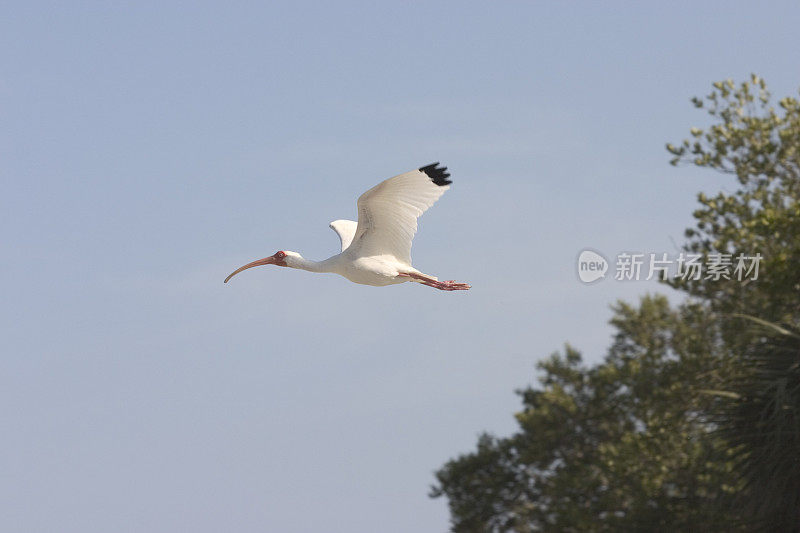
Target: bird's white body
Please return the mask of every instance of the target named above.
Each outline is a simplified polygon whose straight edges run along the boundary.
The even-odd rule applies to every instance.
[[[374,286],[383,286],[401,283],[408,280],[401,278],[398,274],[416,272],[416,270],[400,263],[393,257],[388,255],[364,257],[355,257],[350,253],[344,252],[334,257],[342,259],[336,263],[334,272],[355,283]]]
[[[438,162],[388,179],[361,195],[358,200],[358,222],[347,220],[338,220],[331,222],[330,226],[339,236],[341,243],[341,253],[319,262],[306,259],[296,252],[280,251],[273,256],[243,266],[228,277],[225,282],[238,272],[253,266],[272,264],[315,272],[326,272],[338,274],[355,283],[374,286],[383,286],[413,281],[444,290],[468,290],[469,285],[452,281],[442,282],[433,277],[422,273],[412,266],[410,252],[413,237],[417,230],[417,218],[434,204],[449,187],[450,182],[445,168],[436,168]]]
[[[320,262],[309,261],[294,252],[286,251],[285,261],[289,267],[315,272],[332,273],[340,275],[355,283],[374,286],[383,286],[401,283],[410,280],[399,274],[422,274],[412,267],[401,263],[394,256],[388,255],[361,257],[351,250],[345,250],[339,254]]]

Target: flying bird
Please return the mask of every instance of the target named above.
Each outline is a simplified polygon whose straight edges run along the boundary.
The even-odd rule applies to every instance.
[[[306,259],[296,252],[281,250],[270,256],[247,264],[237,269],[225,279],[225,284],[236,274],[250,268],[263,265],[273,265],[298,269],[314,272],[338,274],[355,283],[374,286],[383,286],[412,281],[444,291],[469,290],[470,285],[452,280],[440,281],[435,277],[421,272],[413,267],[410,254],[413,238],[417,230],[417,219],[440,198],[452,183],[446,167],[439,167],[437,162],[385,180],[361,195],[357,201],[358,221],[337,220],[330,223],[330,228],[336,232],[341,242],[341,253],[319,262]]]

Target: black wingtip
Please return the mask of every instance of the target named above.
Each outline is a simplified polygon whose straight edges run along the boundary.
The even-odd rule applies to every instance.
[[[434,163],[417,169],[427,175],[436,185],[441,186],[449,185],[453,182],[447,178],[451,177],[447,171],[447,167],[436,168],[439,162]]]

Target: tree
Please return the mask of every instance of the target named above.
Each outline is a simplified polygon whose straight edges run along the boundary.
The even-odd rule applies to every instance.
[[[439,469],[431,495],[448,497],[454,532],[540,531],[737,530],[800,531],[800,337],[795,332],[800,322],[800,145],[800,104],[796,98],[783,98],[775,111],[764,81],[756,76],[738,86],[729,80],[713,83],[714,89],[705,99],[693,98],[694,106],[707,110],[714,123],[706,129],[691,128],[691,140],[668,146],[672,164],[689,163],[735,175],[739,188],[710,197],[700,193],[695,227],[686,230],[685,252],[709,257],[762,254],[758,280],[747,282],[731,279],[672,280],[667,283],[689,295],[688,302],[671,310],[663,297],[645,297],[637,308],[620,302],[614,309],[615,340],[602,364],[586,368],[579,353],[570,347],[540,363],[539,385],[520,392],[524,408],[517,416],[519,431],[507,439],[482,435],[475,451],[452,460]],[[758,331],[746,326],[754,321],[768,328]]]
[[[725,362],[716,358],[718,343],[715,324],[700,306],[687,305],[673,311],[663,296],[644,297],[638,307],[618,303],[612,323],[618,331],[604,363],[590,368],[583,366],[580,354],[570,347],[540,363],[539,387],[522,390],[523,409],[517,416],[520,432],[505,440],[482,435],[476,451],[449,462],[437,473],[438,483],[431,495],[449,497],[454,532],[553,531],[688,530],[732,531],[731,515],[711,505],[733,493],[735,477],[729,463],[711,460],[725,452],[720,440],[712,435],[699,407],[715,400],[698,391],[714,379]]]
[[[749,318],[758,325],[759,336],[741,355],[742,372],[725,383],[727,391],[709,391],[722,397],[712,414],[718,429],[715,434],[727,443],[737,476],[739,489],[734,499],[735,506],[744,511],[752,528],[764,531],[800,532],[800,334],[761,320]]]
[[[691,128],[692,140],[684,140],[679,147],[667,144],[674,164],[685,162],[735,175],[741,187],[731,194],[722,192],[712,198],[697,196],[703,207],[696,212],[697,228],[688,230],[686,250],[703,254],[760,252],[763,257],[760,279],[753,283],[694,281],[678,282],[673,285],[703,299],[720,312],[729,349],[736,354],[737,370],[723,384],[724,390],[711,414],[719,428],[718,435],[729,443],[740,479],[735,505],[746,512],[750,525],[766,531],[800,531],[800,337],[790,330],[797,328],[800,317],[800,208],[800,101],[790,96],[779,101],[779,112],[773,107],[765,81],[754,74],[749,81],[736,85],[730,80],[714,83],[714,89],[704,100],[693,98],[695,106],[706,110],[717,122],[705,130]],[[755,321],[760,327],[747,327]],[[744,321],[738,314],[750,316]]]
[[[693,98],[692,102],[698,109],[705,109],[715,122],[707,129],[691,128],[692,140],[686,139],[678,146],[667,144],[674,165],[689,163],[736,176],[740,187],[731,193],[720,192],[711,198],[700,192],[697,199],[702,206],[694,213],[697,227],[686,230],[686,251],[703,254],[706,258],[711,254],[761,254],[760,276],[756,282],[742,283],[737,280],[677,280],[672,285],[702,299],[722,313],[743,313],[778,322],[795,322],[800,315],[800,226],[800,100],[790,97],[780,99],[778,112],[772,104],[770,94],[763,79],[753,74],[750,80],[737,85],[731,80],[716,82],[713,90],[705,99]]]

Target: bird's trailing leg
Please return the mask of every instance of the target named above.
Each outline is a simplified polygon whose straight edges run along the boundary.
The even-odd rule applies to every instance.
[[[411,278],[412,280],[425,285],[446,291],[467,290],[471,288],[470,284],[457,282],[453,280],[440,281],[432,277],[416,273],[400,273],[398,276]]]

